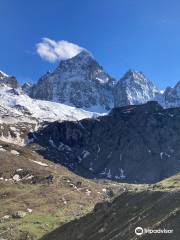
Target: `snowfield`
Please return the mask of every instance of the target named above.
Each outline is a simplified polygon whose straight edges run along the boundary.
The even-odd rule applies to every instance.
[[[63,104],[52,102],[41,100],[37,100],[33,99],[28,96],[20,89],[15,89],[8,87],[5,85],[0,85],[0,122],[6,122],[6,124],[9,119],[9,122],[14,121],[11,123],[20,122],[31,122],[37,120],[41,122],[46,121],[50,122],[60,120],[58,121],[69,120],[79,120],[85,118],[90,118],[98,116],[98,113],[90,112]]]

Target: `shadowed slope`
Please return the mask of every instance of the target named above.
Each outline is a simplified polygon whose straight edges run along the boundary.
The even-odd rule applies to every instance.
[[[162,239],[171,240],[175,240],[179,239],[180,230],[179,226],[180,218],[180,185],[173,187],[172,183],[180,180],[180,175],[178,175],[176,180],[173,178],[168,180],[168,187],[166,182],[155,185],[152,185],[147,191],[127,192],[122,194],[118,197],[110,204],[98,204],[92,213],[78,220],[69,223],[56,230],[45,236],[40,240],[85,240],[131,240],[140,239],[157,240]],[[135,228],[139,226],[143,228],[158,229],[172,229],[175,231],[171,234],[144,234],[141,236],[136,236],[134,232]]]

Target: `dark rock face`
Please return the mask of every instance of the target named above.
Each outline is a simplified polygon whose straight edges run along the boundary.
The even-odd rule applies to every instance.
[[[6,77],[0,78],[0,84],[4,84],[12,88],[18,88],[19,86],[17,79],[13,76],[10,76]]]
[[[9,76],[5,73],[1,71],[0,72],[0,84],[3,84],[8,86],[9,87],[14,88],[18,88],[19,86],[17,79],[13,76]]]
[[[113,107],[113,97],[112,92],[113,80],[103,69],[89,53],[83,50],[81,53],[74,57],[65,61],[61,61],[59,65],[55,71],[51,73],[48,73],[41,78],[40,79],[37,84],[34,85],[30,93],[30,97],[34,98],[53,101],[63,103],[77,107],[87,109],[92,109],[99,111],[104,111],[108,110]]]
[[[156,102],[148,102],[147,104],[122,107],[113,109],[109,114],[95,119],[85,119],[78,122],[55,122],[49,124],[34,134],[36,143],[37,142],[46,148],[42,153],[53,161],[63,164],[72,170],[81,175],[88,177],[106,178],[115,180],[136,183],[151,183],[159,181],[180,171],[180,150],[179,146],[180,142],[180,109],[164,109]]]

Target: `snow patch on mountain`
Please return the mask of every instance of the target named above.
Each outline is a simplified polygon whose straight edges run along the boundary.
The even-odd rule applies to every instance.
[[[45,101],[32,99],[28,96],[20,89],[13,89],[3,85],[0,89],[0,121],[3,122],[6,118],[1,118],[2,112],[7,115],[7,118],[10,118],[12,116],[13,123],[17,121],[32,121],[36,119],[41,122],[44,121],[48,121],[50,122],[58,120],[60,121],[67,120],[79,120],[84,118],[88,118],[99,115],[98,114],[90,112],[80,109],[73,107],[67,106],[63,104]]]

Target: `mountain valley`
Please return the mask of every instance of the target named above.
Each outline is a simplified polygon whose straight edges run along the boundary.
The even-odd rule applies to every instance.
[[[129,70],[120,80],[116,80],[108,74],[88,51],[84,50],[77,55],[67,60],[62,60],[55,70],[44,75],[35,84],[27,83],[21,86],[16,78],[0,71],[0,205],[0,240],[57,240],[91,240],[132,240],[138,239],[133,230],[138,226],[156,228],[165,226],[170,228],[173,224],[175,234],[166,239],[178,240],[179,233],[180,209],[179,205],[180,191],[180,152],[179,148],[180,140],[180,99],[179,82],[173,87],[168,87],[163,93],[141,72]],[[141,236],[140,239],[156,239],[147,234]]]

